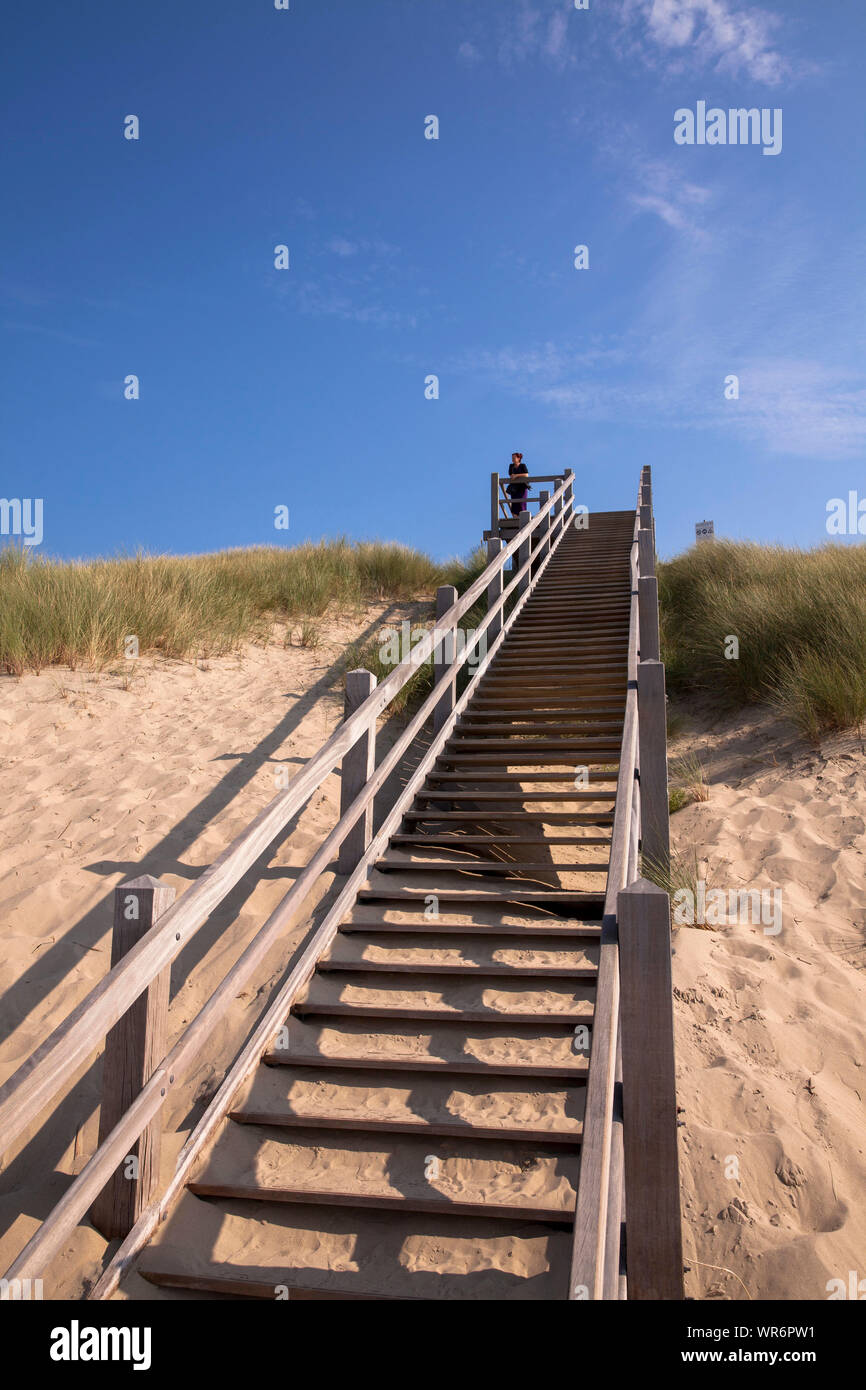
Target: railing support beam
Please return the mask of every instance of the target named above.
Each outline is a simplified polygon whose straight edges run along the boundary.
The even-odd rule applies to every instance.
[[[660,660],[659,612],[658,605],[658,581],[654,575],[639,578],[638,588],[639,592],[639,636],[641,660]]]
[[[492,577],[487,589],[487,608],[489,614],[503,594],[503,571],[500,566]],[[503,615],[501,608],[494,616],[487,630],[487,646],[492,645],[502,628]],[[500,537],[488,539],[487,546],[487,560],[489,565],[497,558],[500,553],[504,543]]]
[[[434,649],[434,682],[438,683],[443,677],[456,658],[457,629],[455,626]],[[433,722],[434,732],[438,732],[450,716],[456,700],[456,673],[446,684],[442,697],[434,709]],[[457,601],[457,591],[454,585],[446,585],[438,587],[436,597],[436,622],[440,620]]]
[[[362,732],[354,745],[343,757],[341,765],[341,789],[340,812],[341,818],[364,787],[375,767],[375,726],[372,720],[370,726]],[[372,831],[373,808],[372,803],[350,829],[341,845],[337,865],[338,873],[347,874],[352,871],[369,845]],[[376,687],[377,679],[373,673],[363,667],[346,672],[344,704],[344,719],[349,718],[363,703]]]
[[[620,962],[623,1126],[628,1298],[632,1300],[682,1300],[684,1296],[682,1242],[676,1109],[676,1082],[674,1054],[669,894],[642,878],[618,893],[617,908]]]
[[[549,553],[551,540],[550,533],[551,518],[549,513],[538,529],[538,542],[536,552],[536,559],[542,559]],[[540,508],[544,508],[550,499],[550,492],[542,489],[539,493]]]
[[[516,569],[520,569],[529,562],[531,539],[528,535],[518,548],[516,556]],[[518,520],[519,531],[523,531],[529,526],[531,519],[529,511],[524,510],[519,513]],[[518,582],[518,596],[522,595],[527,590],[530,580],[530,573],[528,569]]]
[[[642,834],[642,853],[644,862],[663,875],[667,874],[670,866],[666,723],[665,673],[663,664],[657,660],[641,660],[638,666],[639,755]]]
[[[639,577],[651,577],[655,575],[655,559],[653,537],[653,532],[642,524],[638,531],[639,559]]]
[[[104,1056],[98,1142],[100,1146],[141,1091],[167,1052],[167,1020],[170,986],[170,967],[163,969],[107,1034]],[[155,1195],[159,1181],[162,1116],[161,1110],[147,1125],[120,1166],[113,1173],[91,1208],[91,1222],[108,1239],[125,1238]],[[165,912],[175,898],[175,889],[146,874],[115,887],[111,963],[112,969]]]

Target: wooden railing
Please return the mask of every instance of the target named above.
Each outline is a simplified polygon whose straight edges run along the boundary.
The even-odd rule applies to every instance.
[[[495,472],[491,472],[491,519],[490,524],[491,534],[499,534],[502,530],[502,523],[506,522],[506,529],[513,529],[519,518],[511,514],[511,507],[519,501],[522,509],[532,513],[543,508],[550,495],[548,491],[540,491],[537,497],[528,492],[532,485],[543,484],[559,484],[563,479],[572,481],[572,485],[565,495],[569,506],[573,508],[573,469],[567,469],[563,475],[501,475]],[[527,496],[523,499],[512,499],[507,493],[507,487],[512,484],[518,484],[527,488]]]
[[[628,643],[627,692],[601,941],[569,1294],[572,1299],[682,1299],[683,1292],[670,952],[669,894],[641,876],[642,863],[664,881],[669,859],[669,836],[664,669],[659,659],[659,627],[650,468],[642,469],[631,554],[631,599]]]
[[[458,718],[563,537],[572,512],[571,476],[552,479],[556,486],[532,517],[524,513],[517,536],[507,544],[491,538],[486,568],[458,600],[437,614],[435,626],[414,646],[409,656],[365,696],[356,684],[347,698],[348,716],[313,758],[175,903],[149,878],[120,886],[120,900],[134,900],[141,934],[124,954],[116,936],[111,970],[0,1090],[0,1154],[7,1151],[111,1034],[105,1068],[112,1092],[102,1102],[113,1123],[102,1128],[96,1152],[7,1271],[7,1280],[38,1277],[109,1183],[135,1183],[129,1220],[109,1200],[111,1233],[126,1236],[90,1297],[107,1297],[181,1191],[194,1163],[202,1157],[238,1090],[278,1032],[299,992],[307,983],[374,860],[381,853],[446,742]],[[288,892],[172,1047],[160,1058],[158,1011],[167,1008],[166,970],[213,911],[341,761],[347,775],[340,818]],[[342,848],[345,882],[267,1010],[242,1047],[205,1112],[178,1155],[173,1177],[159,1198],[150,1189],[157,1166],[151,1149],[144,1177],[117,1179],[116,1171],[143,1137],[157,1145],[159,1118],[168,1096],[178,1087],[239,991],[247,984],[309,896],[317,880]],[[371,770],[370,750],[379,716],[427,658],[434,656],[435,685],[382,761]],[[431,716],[435,732],[418,766],[373,836],[369,813],[375,796]],[[479,598],[487,593],[487,614],[446,665],[442,655],[445,642]],[[130,1087],[129,1068],[117,1065],[130,1051],[141,1086],[131,1103],[118,1104],[118,1092]],[[483,641],[487,650],[457,699],[455,677]],[[144,999],[143,1018],[131,1019],[134,1005]],[[505,582],[505,563],[514,563]]]

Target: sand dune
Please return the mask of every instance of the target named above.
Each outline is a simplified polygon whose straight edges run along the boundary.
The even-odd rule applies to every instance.
[[[865,1276],[866,1218],[863,1202],[866,983],[864,977],[866,757],[858,740],[837,738],[817,753],[760,712],[710,725],[697,718],[672,753],[697,752],[707,770],[711,798],[673,817],[675,845],[696,845],[711,887],[782,889],[782,930],[768,935],[762,923],[675,932],[674,972],[687,1292],[692,1298],[828,1298],[828,1280]],[[313,651],[275,643],[200,665],[143,659],[129,689],[118,674],[51,671],[1,683],[0,714],[5,749],[0,837],[0,946],[5,961],[0,1079],[5,1079],[108,969],[111,888],[134,873],[152,872],[182,891],[274,793],[279,768],[292,773],[322,742],[341,717],[340,656],[347,641],[382,624],[384,604],[351,623],[325,625],[323,647]],[[265,862],[249,875],[174,964],[171,1028],[175,1035],[198,1008],[287,888],[335,817],[339,783],[332,777]],[[0,1264],[4,1269],[95,1148],[99,1069],[94,1061],[32,1133],[27,1151],[8,1156],[0,1183]],[[167,1116],[166,1171],[232,1052],[306,932],[299,920],[269,965],[261,990],[245,992]],[[97,1232],[81,1228],[51,1271],[51,1297],[78,1296],[97,1268],[106,1245]]]
[[[866,1059],[866,889],[864,823],[866,812],[866,757],[859,739],[834,737],[818,752],[794,737],[787,726],[759,712],[722,721],[708,733],[693,733],[676,743],[674,752],[695,751],[708,771],[710,799],[679,812],[672,820],[674,846],[697,848],[710,884],[723,888],[782,889],[782,930],[744,923],[713,930],[682,927],[675,934],[674,973],[679,1103],[682,1107],[681,1154],[688,1295],[696,1298],[827,1299],[829,1281],[866,1273],[866,1204],[864,1198]]]

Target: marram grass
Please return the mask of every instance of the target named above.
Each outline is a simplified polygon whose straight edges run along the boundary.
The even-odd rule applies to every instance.
[[[663,654],[669,691],[711,691],[732,709],[753,702],[769,703],[794,722],[801,732],[815,740],[824,732],[858,726],[866,717],[866,545],[825,545],[810,551],[722,540],[698,545],[658,568]]]
[[[123,657],[128,637],[137,638],[139,653],[154,652],[181,659],[215,656],[235,650],[244,641],[263,637],[274,620],[298,621],[309,634],[326,611],[353,613],[375,599],[409,600],[431,595],[437,586],[448,582],[464,588],[480,570],[479,555],[440,565],[424,554],[401,545],[381,542],[351,542],[345,539],[304,544],[293,548],[259,547],[185,557],[137,555],[133,557],[71,562],[44,559],[12,545],[0,550],[0,669],[13,675],[57,665],[98,669]]]

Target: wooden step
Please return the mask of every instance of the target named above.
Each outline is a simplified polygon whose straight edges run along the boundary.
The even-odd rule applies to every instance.
[[[406,1071],[353,1072],[348,1068],[310,1070],[283,1065],[259,1067],[237,1101],[231,1117],[237,1121],[284,1127],[296,1126],[471,1137],[475,1139],[513,1139],[534,1143],[577,1145],[581,1140],[586,1085],[551,1081],[542,1088],[538,1080],[468,1075],[426,1075],[420,1087]]]
[[[419,798],[428,801],[470,801],[496,803],[503,801],[527,801],[550,802],[564,801],[587,802],[615,802],[616,795],[614,791],[573,790],[567,791],[467,791],[463,792],[450,788],[444,791],[426,789],[419,794]]]
[[[480,808],[476,811],[445,811],[434,808],[418,809],[406,813],[403,820],[416,822],[476,824],[480,821],[507,822],[518,821],[522,823],[551,824],[600,825],[613,823],[613,812],[597,811],[592,812],[560,810],[544,812],[502,811],[489,806],[485,809]]]
[[[540,1155],[525,1144],[503,1140],[495,1145],[475,1140],[438,1137],[431,1148],[429,1137],[310,1132],[279,1133],[261,1126],[230,1124],[225,1128],[206,1165],[189,1185],[189,1190],[201,1196],[247,1200],[345,1206],[355,1209],[432,1213],[447,1218],[474,1216],[571,1224],[573,1218],[579,1160],[576,1154],[550,1152]]]
[[[406,979],[360,975],[357,979],[342,974],[315,974],[306,997],[294,1005],[293,1014],[299,1018],[326,1017],[409,1019],[421,1022],[505,1024],[576,1024],[592,1019],[596,985],[593,979],[571,979],[566,981],[492,980],[466,975],[448,979],[417,973]]]
[[[549,934],[554,930],[550,925],[552,918],[548,915],[541,916],[534,924],[520,924],[472,922],[463,919],[453,923],[443,922],[441,912],[435,923],[436,930],[444,936],[468,936],[482,938],[499,935],[526,938]],[[390,920],[384,914],[377,919],[347,920],[338,927],[339,934],[372,933],[387,935],[396,932],[429,934],[433,922],[420,916],[415,922],[409,920],[407,912],[401,912],[397,920]],[[600,938],[601,920],[573,920],[553,919],[561,922],[555,933],[563,938],[586,939],[591,940]]]
[[[534,772],[522,767],[517,771],[499,773],[486,770],[483,764],[480,769],[473,768],[466,772],[436,768],[428,774],[428,780],[438,783],[457,782],[464,783],[468,781],[481,783],[502,782],[509,784],[517,780],[521,783],[575,781],[574,765],[567,771],[545,769]],[[617,749],[617,761],[611,765],[617,770],[608,772],[605,765],[599,768],[592,768],[597,758],[590,759],[583,765],[586,769],[586,778],[589,783],[615,783],[617,774],[619,753]],[[454,761],[443,755],[442,761],[448,763]]]
[[[319,1066],[428,1071],[576,1079],[587,1070],[587,1056],[573,1051],[574,1029],[569,1023],[533,1024],[521,1021],[509,1025],[507,1021],[478,1023],[432,1020],[404,1020],[386,1030],[371,1029],[371,1022],[362,1018],[347,1018],[331,1023],[292,1017],[263,1059],[268,1065]]]
[[[140,1257],[139,1268],[145,1279],[163,1287],[180,1287],[274,1301],[279,1298],[295,1298],[464,1300],[567,1299],[572,1233],[540,1222],[506,1222],[466,1216],[459,1222],[436,1214],[394,1213],[384,1227],[382,1215],[338,1206],[314,1207],[236,1200],[204,1200],[187,1191],[173,1214]]]
[[[588,872],[607,872],[608,862],[561,863],[553,860],[541,862],[501,860],[489,861],[460,859],[440,860],[411,860],[392,858],[376,860],[372,868],[385,873],[403,870],[414,872],[452,872],[482,874],[491,874],[539,872],[573,873]]]
[[[435,893],[440,903],[460,904],[518,902],[522,904],[532,903],[561,909],[579,906],[588,907],[594,906],[603,907],[604,893],[599,890],[522,889],[517,881],[512,884],[502,887],[472,886],[467,884],[465,888],[455,889],[447,888]],[[361,889],[358,894],[358,901],[418,902],[423,907],[431,895],[425,888],[389,888],[370,885]]]
[[[429,830],[427,834],[391,835],[391,845],[424,845],[429,848],[459,849],[465,845],[474,849],[486,844],[490,848],[495,848],[499,845],[535,845],[539,848],[548,845],[570,845],[576,849],[584,845],[610,845],[610,835],[527,835],[461,835],[456,832],[437,834]]]
[[[352,968],[427,970],[458,969],[486,974],[498,970],[532,974],[554,969],[568,975],[594,973],[598,964],[599,950],[597,945],[582,941],[562,943],[554,931],[546,936],[538,931],[528,943],[514,942],[507,935],[500,940],[494,935],[480,941],[470,937],[465,941],[445,938],[433,928],[422,937],[416,934],[396,935],[383,941],[373,936],[368,941],[356,935],[337,936],[319,966],[320,970]]]
[[[623,719],[595,722],[576,719],[569,723],[532,723],[526,718],[519,722],[512,721],[508,723],[475,722],[458,726],[449,739],[444,751],[451,754],[465,748],[467,739],[482,742],[493,741],[495,747],[503,742],[508,748],[519,750],[524,742],[533,747],[543,747],[551,740],[598,742],[618,748],[621,744]]]

